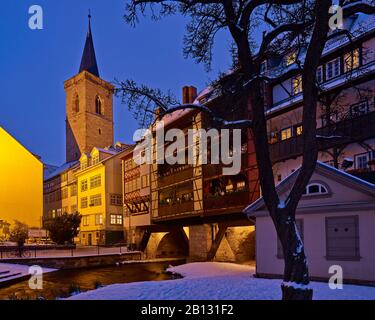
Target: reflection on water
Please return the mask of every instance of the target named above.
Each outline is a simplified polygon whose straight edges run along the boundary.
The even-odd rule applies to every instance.
[[[41,297],[45,299],[54,299],[68,296],[78,287],[82,292],[94,289],[99,285],[107,285],[117,283],[125,283],[143,281],[157,281],[171,279],[171,277],[163,272],[170,264],[178,266],[179,262],[162,262],[160,263],[130,264],[118,266],[86,269],[64,270],[48,273],[43,276],[43,290],[31,290],[28,285],[28,281],[15,284],[5,288],[0,288],[0,300],[9,299],[37,299]]]

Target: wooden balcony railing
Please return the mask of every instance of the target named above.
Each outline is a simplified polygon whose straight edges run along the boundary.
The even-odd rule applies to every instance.
[[[330,127],[319,128],[317,131],[318,136],[330,137],[330,138],[319,141],[319,149],[322,150],[350,143],[356,141],[364,140],[375,136],[375,112],[372,112],[358,117],[346,119],[335,124]],[[303,150],[303,140],[302,136],[298,136],[273,144],[269,146],[272,160],[274,163],[296,157],[301,155]]]
[[[189,202],[184,202],[171,205],[169,205],[159,204],[158,211],[158,216],[160,217],[164,217],[166,216],[180,214],[194,211],[194,202],[192,201],[187,201]]]
[[[249,204],[249,197],[250,193],[249,190],[243,190],[220,196],[221,195],[215,196],[205,196],[204,201],[204,209],[206,210],[222,208],[236,207],[241,206],[245,206]]]
[[[159,188],[163,188],[168,186],[171,185],[188,180],[193,178],[193,167],[189,167],[179,171],[171,173],[168,175],[162,175],[158,180],[158,186]]]
[[[221,164],[206,164],[208,165],[203,165],[203,175],[205,179],[207,179],[223,175],[223,167],[225,167]],[[248,154],[246,153],[241,155],[241,170],[248,168]]]

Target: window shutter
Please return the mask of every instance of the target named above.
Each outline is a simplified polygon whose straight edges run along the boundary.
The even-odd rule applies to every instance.
[[[355,260],[359,259],[359,239],[358,220],[358,216],[349,216],[347,217],[332,217],[326,218],[326,251],[327,259],[334,260]]]

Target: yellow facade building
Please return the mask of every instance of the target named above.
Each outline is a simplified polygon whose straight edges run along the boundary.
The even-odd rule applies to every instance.
[[[36,156],[31,153],[0,126],[0,225],[13,224],[15,219],[26,224],[31,228],[40,228],[43,211],[43,165]]]
[[[80,228],[80,241],[82,245],[104,245],[118,243],[124,241],[122,202],[122,186],[121,179],[122,175],[121,166],[121,158],[128,147],[125,145],[118,145],[110,148],[93,148],[90,154],[82,154],[80,161],[80,169],[76,172],[78,191],[78,211],[82,216],[82,220]]]

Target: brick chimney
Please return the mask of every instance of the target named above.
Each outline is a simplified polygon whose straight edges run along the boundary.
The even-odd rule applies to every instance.
[[[185,104],[193,103],[197,96],[197,88],[193,86],[184,86],[182,90],[182,103]]]

